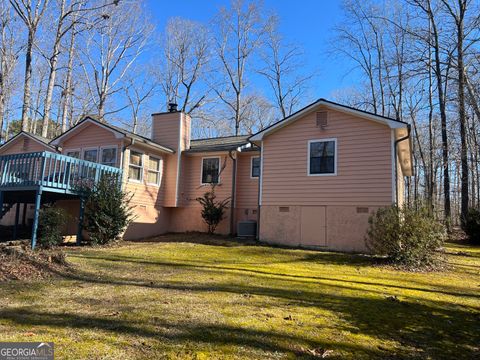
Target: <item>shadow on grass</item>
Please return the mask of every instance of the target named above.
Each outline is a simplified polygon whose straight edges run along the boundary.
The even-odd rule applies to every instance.
[[[480,293],[472,293],[434,289],[430,289],[422,287],[406,286],[376,282],[362,281],[350,279],[346,280],[341,278],[329,276],[310,276],[284,273],[274,270],[270,271],[237,267],[230,267],[222,265],[210,265],[196,261],[195,264],[189,263],[158,261],[141,260],[137,258],[118,255],[106,256],[93,256],[76,254],[71,256],[96,260],[107,261],[122,263],[130,263],[142,265],[165,267],[182,268],[197,271],[203,271],[216,272],[222,275],[227,271],[240,274],[246,274],[250,276],[261,276],[274,278],[286,281],[290,281],[310,283],[317,281],[326,286],[325,282],[330,283],[340,283],[346,285],[329,285],[350,290],[362,290],[357,288],[352,288],[352,284],[403,290],[410,290],[431,293],[439,293],[447,295],[476,298],[480,299]],[[132,283],[136,284],[143,283],[139,280]],[[372,289],[368,289],[369,292],[376,292]],[[313,259],[309,257],[310,261],[318,261]],[[323,259],[324,255],[317,255]],[[347,263],[343,258],[342,263]]]
[[[218,346],[238,346],[272,352],[278,352],[294,354],[298,356],[308,358],[309,354],[305,351],[304,346],[311,349],[336,349],[355,353],[359,352],[370,357],[382,358],[386,353],[379,349],[373,349],[346,343],[331,341],[331,342],[308,339],[271,330],[269,331],[259,330],[243,327],[236,327],[225,324],[168,322],[155,317],[148,319],[142,319],[138,321],[115,319],[99,316],[90,316],[72,313],[41,312],[29,309],[5,309],[0,311],[0,318],[8,320],[20,325],[29,326],[45,326],[106,331],[122,335],[149,338],[162,343],[166,340],[175,343],[198,342]],[[328,358],[342,358],[336,356],[332,356]]]
[[[336,324],[336,333],[364,335],[379,339],[397,342],[402,348],[398,358],[425,358],[430,357],[436,359],[472,359],[478,356],[480,337],[479,314],[457,306],[447,308],[434,303],[396,302],[386,299],[362,297],[274,288],[265,286],[260,287],[245,285],[193,285],[169,284],[150,286],[158,289],[194,292],[202,291],[237,294],[241,295],[247,293],[254,296],[243,301],[255,303],[258,299],[255,295],[272,297],[289,300],[291,304],[302,306],[312,306],[335,313],[337,317],[344,320]],[[169,323],[147,315],[128,320],[116,319],[104,316],[81,315],[77,311],[70,313],[42,312],[29,308],[0,309],[0,317],[21,325],[36,325],[110,331],[119,334],[165,339],[180,343],[188,341],[221,345],[239,345],[244,347],[302,355],[296,345],[304,344],[310,348],[322,348],[337,351],[359,352],[370,357],[387,358],[393,355],[376,348],[366,348],[347,342],[339,342],[314,339],[312,336],[301,337],[288,333],[289,329],[265,331],[242,327],[234,327],[226,324],[194,323],[180,319],[174,323]],[[127,281],[111,280],[104,283],[114,285],[132,285]],[[96,279],[82,278],[82,281],[100,282]]]

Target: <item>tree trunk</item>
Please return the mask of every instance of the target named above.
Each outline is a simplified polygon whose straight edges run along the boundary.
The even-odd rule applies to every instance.
[[[22,131],[28,131],[28,121],[30,108],[31,96],[31,89],[32,67],[32,54],[34,38],[34,30],[29,29],[28,34],[27,45],[25,57],[25,71],[24,88],[24,92],[22,110],[22,118],[21,123],[22,127]]]

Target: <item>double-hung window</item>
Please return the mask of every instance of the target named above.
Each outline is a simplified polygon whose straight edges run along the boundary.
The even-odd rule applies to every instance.
[[[324,175],[336,175],[337,171],[336,166],[337,158],[337,143],[336,139],[324,139],[320,140],[312,140],[308,142],[308,175],[314,176],[317,175],[319,176]]]
[[[75,158],[80,159],[80,150],[69,150],[66,152],[66,156],[72,157]]]
[[[161,159],[155,157],[149,156],[148,172],[148,176],[147,180],[148,184],[153,185],[160,185],[161,160]]]
[[[103,147],[101,150],[100,160],[101,164],[110,166],[115,167],[117,164],[117,147],[113,146],[111,147]]]
[[[87,161],[93,162],[97,162],[98,156],[98,150],[97,148],[94,148],[90,149],[84,149],[83,152],[83,159]]]
[[[141,182],[143,179],[143,154],[139,152],[131,150],[130,152],[129,167],[129,179],[133,181]]]
[[[220,160],[220,158],[216,157],[210,158],[202,158],[202,176],[201,180],[202,184],[215,184],[219,183]]]
[[[252,157],[251,160],[251,178],[258,178],[260,175],[260,167],[261,161],[260,157]]]

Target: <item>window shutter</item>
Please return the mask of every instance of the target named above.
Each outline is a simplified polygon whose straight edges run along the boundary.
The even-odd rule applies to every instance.
[[[316,126],[323,130],[327,127],[328,123],[328,120],[327,111],[320,111],[316,113]]]

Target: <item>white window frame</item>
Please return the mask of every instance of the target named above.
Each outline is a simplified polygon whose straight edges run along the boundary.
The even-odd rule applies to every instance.
[[[128,177],[128,181],[134,183],[142,183],[144,178],[144,159],[145,153],[144,153],[141,151],[133,149],[130,149],[129,153],[128,166],[128,171],[127,175]],[[131,160],[131,151],[141,154],[141,166],[133,165],[132,166],[130,162]],[[130,178],[129,173],[130,166],[136,167],[138,168],[139,167],[141,171],[140,172],[140,180]]]
[[[118,165],[118,146],[116,145],[108,145],[106,146],[101,146],[99,152],[99,163],[103,165],[117,167]],[[115,161],[114,165],[107,165],[102,163],[102,154],[104,149],[114,149],[116,150],[116,154]]]
[[[200,183],[203,187],[204,186],[208,185],[217,184],[217,185],[221,183],[221,156],[209,156],[207,157],[202,157],[201,160],[200,182]],[[219,163],[218,176],[218,182],[216,183],[203,183],[203,164],[205,159],[218,159]]]
[[[317,139],[309,140],[307,144],[307,175],[310,176],[337,176],[337,165],[338,159],[337,142],[337,138],[324,138],[322,139]],[[312,143],[325,142],[331,142],[333,141],[334,143],[334,173],[314,174],[311,173],[310,168],[310,153],[311,145]]]
[[[82,148],[82,160],[88,161],[86,160],[85,159],[85,153],[86,151],[95,150],[97,151],[96,161],[93,162],[98,163],[99,157],[99,147],[85,147],[87,148]]]
[[[73,152],[78,152],[79,154],[79,158],[77,159],[81,160],[82,158],[83,153],[81,148],[74,148],[70,149],[65,149],[63,153],[64,154],[62,155],[69,156],[68,153]]]
[[[163,158],[158,156],[150,155],[148,155],[148,162],[147,173],[147,177],[146,182],[147,180],[147,185],[157,186],[158,188],[161,184],[161,182],[163,163]],[[158,160],[159,160],[159,169],[157,170],[151,170],[149,166],[150,164],[150,158],[152,158]],[[152,183],[148,181],[148,176],[149,172],[156,173],[158,174],[158,182],[156,183]]]
[[[251,157],[250,172],[250,179],[258,179],[260,178],[261,168],[261,157],[259,156],[253,156]],[[260,171],[259,176],[252,176],[253,172],[253,160],[257,158],[260,159],[260,163],[259,170]]]

